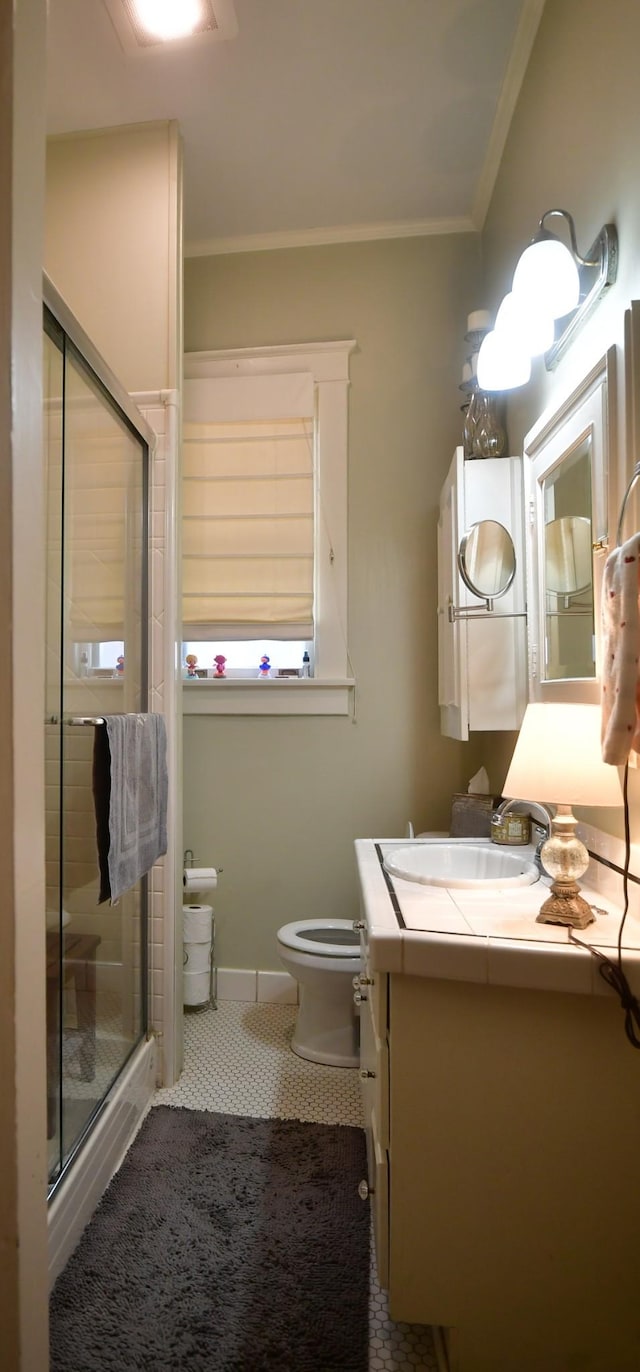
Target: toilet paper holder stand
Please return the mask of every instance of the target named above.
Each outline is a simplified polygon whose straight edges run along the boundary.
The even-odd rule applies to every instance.
[[[207,999],[194,1005],[184,1004],[183,1009],[188,1012],[196,1012],[210,1008],[218,1010],[217,994],[218,970],[215,955],[215,915],[213,913],[211,923],[211,940],[209,952],[209,993]],[[183,967],[187,967],[188,961],[187,950],[183,948]]]
[[[198,1010],[209,1008],[217,1009],[217,965],[215,955],[215,914],[213,914],[211,925],[211,941],[209,961],[209,996],[207,1001],[195,1006],[185,1006],[185,1009]],[[185,848],[183,856],[183,868],[197,866],[192,848]],[[183,953],[183,965],[186,965],[187,959],[186,953]],[[217,868],[218,873],[222,872],[223,868]]]

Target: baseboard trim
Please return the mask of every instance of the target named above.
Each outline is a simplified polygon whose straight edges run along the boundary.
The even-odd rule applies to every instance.
[[[101,1115],[49,1204],[48,1225],[49,1279],[50,1289],[68,1260],[93,1214],[104,1191],[120,1165],[155,1089],[156,1081],[156,1050],[155,1039],[140,1045],[109,1094]]]
[[[286,972],[263,971],[255,969],[237,969],[217,968],[217,1000],[288,1004],[296,1004],[298,1000],[298,983]]]

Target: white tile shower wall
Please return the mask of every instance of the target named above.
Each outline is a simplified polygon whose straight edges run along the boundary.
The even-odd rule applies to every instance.
[[[133,398],[156,437],[150,468],[150,662],[149,666],[150,710],[164,714],[167,728],[170,788],[168,820],[168,852],[154,866],[149,876],[149,1017],[151,1026],[159,1036],[158,1072],[160,1082],[167,1079],[167,1036],[171,1034],[175,1009],[173,964],[175,960],[175,853],[177,836],[175,830],[175,788],[178,784],[171,763],[176,751],[175,729],[177,699],[176,684],[175,643],[177,627],[174,623],[177,594],[175,563],[171,550],[174,533],[172,513],[174,507],[177,466],[177,391],[137,394]]]

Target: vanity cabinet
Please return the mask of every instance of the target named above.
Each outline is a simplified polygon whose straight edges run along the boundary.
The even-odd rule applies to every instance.
[[[391,1319],[437,1327],[452,1372],[604,1372],[637,1372],[640,1329],[635,1253],[640,1214],[637,1157],[640,1122],[637,1057],[626,1042],[620,1006],[605,989],[586,994],[530,989],[514,958],[504,958],[506,985],[476,980],[468,959],[468,937],[434,953],[441,975],[427,975],[428,959],[417,935],[399,929],[396,941],[374,924],[383,900],[382,878],[374,874],[362,890],[361,1080],[378,1279],[388,1293]],[[420,975],[400,970],[413,964],[423,967]],[[535,962],[534,944],[523,947]]]
[[[519,457],[465,461],[462,447],[456,449],[441,495],[438,528],[438,652],[439,698],[442,734],[457,739],[467,739],[471,730],[517,730],[527,702],[527,658],[522,461]],[[473,594],[460,572],[459,551],[466,534],[484,521],[491,521],[505,529],[512,540],[516,571],[506,592],[496,595],[489,610],[483,597]]]

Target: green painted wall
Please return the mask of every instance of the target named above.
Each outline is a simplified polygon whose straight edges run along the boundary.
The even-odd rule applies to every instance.
[[[418,828],[448,827],[451,796],[468,778],[467,747],[440,737],[437,697],[436,602],[436,529],[439,492],[462,428],[457,386],[465,354],[464,336],[468,311],[478,305],[479,252],[476,235],[459,235],[192,259],[185,266],[185,341],[186,351],[355,337],[359,346],[351,359],[349,475],[349,652],[357,685],[355,718],[185,718],[185,840],[200,860],[224,867],[217,897],[218,961],[223,966],[278,968],[274,934],[286,920],[325,915],[352,918],[358,912],[353,843],[357,836],[402,835],[410,818]]]

